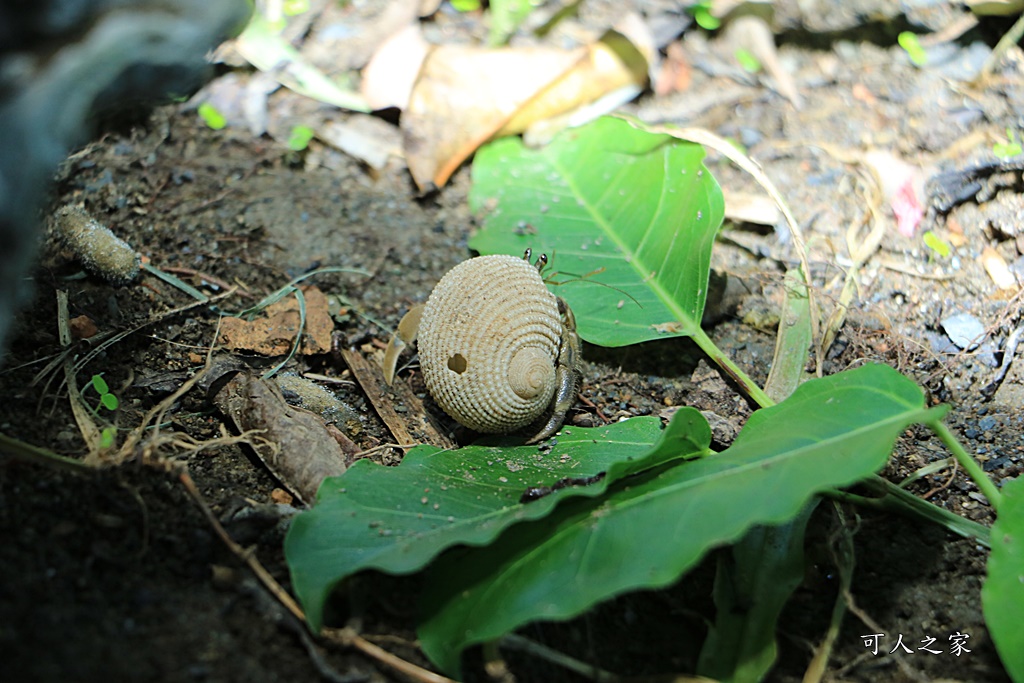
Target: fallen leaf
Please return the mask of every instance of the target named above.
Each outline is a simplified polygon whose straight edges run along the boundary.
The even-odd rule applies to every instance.
[[[1024,8],[1024,0],[967,0],[966,5],[976,16],[1011,16],[1019,14]]]
[[[638,88],[646,81],[647,60],[622,34],[610,30],[601,40],[588,46],[570,50],[546,48],[508,48],[494,50],[470,46],[440,46],[431,51],[425,59],[402,119],[405,153],[413,177],[421,191],[432,185],[442,186],[460,165],[482,144],[493,137],[522,132],[533,124],[571,111],[627,86]]]
[[[802,100],[792,76],[782,65],[779,59],[772,30],[764,17],[751,13],[727,19],[724,30],[727,42],[731,45],[734,53],[739,50],[746,50],[757,58],[766,73],[774,79],[776,91],[790,101],[795,108],[800,109],[802,105]],[[747,3],[754,6],[760,3]]]
[[[362,95],[372,109],[377,110],[393,107],[405,110],[408,105],[413,88],[430,48],[417,25],[412,24],[395,33],[381,44],[363,71],[360,89]]]
[[[288,354],[292,347],[299,329],[300,316],[297,300],[292,296],[266,307],[265,314],[251,321],[234,317],[222,318],[219,343],[229,349],[250,351],[269,356]],[[306,317],[302,343],[299,352],[308,355],[330,352],[333,321],[330,315],[326,296],[316,287],[302,288],[305,301]]]
[[[272,474],[302,501],[310,505],[315,499],[317,489],[324,478],[339,475],[345,471],[345,458],[338,444],[328,432],[322,419],[313,413],[288,405],[273,381],[260,379],[245,371],[236,374],[212,397],[212,401],[240,433],[259,430],[259,436],[252,439],[251,446]]]

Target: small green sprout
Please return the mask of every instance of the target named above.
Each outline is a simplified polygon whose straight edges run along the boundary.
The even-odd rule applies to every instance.
[[[482,8],[482,4],[481,0],[451,0],[451,6],[457,11],[463,13],[478,11]]]
[[[695,22],[702,28],[709,31],[717,30],[721,25],[721,20],[711,14],[710,10],[712,4],[711,0],[701,0],[701,1],[689,7],[688,10],[694,18]]]
[[[734,56],[742,68],[749,73],[756,73],[762,70],[762,65],[759,59],[751,52],[743,48],[737,48],[734,54]]]
[[[307,126],[296,126],[292,128],[287,144],[290,150],[298,152],[305,150],[315,134],[314,130]]]
[[[226,117],[210,103],[205,102],[200,104],[197,110],[198,115],[208,127],[214,130],[222,130],[227,124]]]
[[[89,385],[96,391],[99,396],[101,405],[108,410],[115,411],[119,406],[119,402],[116,396],[110,392],[108,385],[101,375],[96,374],[92,376]]]
[[[927,55],[925,49],[921,44],[918,36],[912,32],[904,31],[899,34],[897,38],[899,44],[906,52],[911,62],[917,66],[924,66],[927,62]]]
[[[92,387],[99,397],[99,406],[111,412],[118,410],[119,405],[119,401],[115,395],[110,392],[108,385],[101,375],[94,374],[85,388]],[[113,446],[115,442],[116,428],[112,425],[107,425],[100,431],[100,447],[105,449]],[[99,412],[98,407],[94,412]]]
[[[1007,127],[1006,132],[1008,140],[1005,143],[1001,142],[994,144],[992,148],[993,154],[1000,159],[1005,159],[1020,155],[1024,152],[1021,143],[1017,138],[1015,132],[1011,129]]]
[[[922,235],[925,246],[941,258],[949,258],[952,252],[951,246],[947,242],[937,235],[934,231],[928,230]]]

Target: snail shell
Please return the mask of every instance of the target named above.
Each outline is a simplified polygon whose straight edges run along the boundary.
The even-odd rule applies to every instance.
[[[454,419],[473,430],[488,433],[509,433],[531,424],[549,408],[557,386],[556,369],[562,326],[556,298],[548,291],[538,270],[526,260],[506,255],[476,257],[460,264],[447,273],[433,290],[425,306],[419,328],[419,352],[424,380],[435,401]]]

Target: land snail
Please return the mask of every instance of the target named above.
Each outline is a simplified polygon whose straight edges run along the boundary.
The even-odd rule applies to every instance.
[[[458,264],[439,281],[423,306],[414,308],[403,318],[385,353],[384,370],[386,382],[392,384],[399,354],[417,335],[421,370],[430,396],[453,419],[472,430],[484,433],[511,433],[529,430],[528,443],[536,443],[556,433],[576,398],[580,381],[581,342],[576,332],[575,319],[567,304],[547,289],[541,273],[548,260],[543,254],[531,265],[529,248],[523,258],[506,255],[479,256]]]

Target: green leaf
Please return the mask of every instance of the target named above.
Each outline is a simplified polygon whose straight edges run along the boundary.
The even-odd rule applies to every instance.
[[[509,525],[546,516],[564,497],[600,495],[611,482],[630,474],[638,467],[649,467],[678,457],[704,455],[710,441],[710,429],[698,411],[689,407],[679,411],[664,433],[657,418],[636,418],[597,429],[564,428],[550,452],[537,446],[474,446],[448,451],[422,445],[409,452],[398,467],[385,467],[360,459],[340,477],[326,479],[320,488],[316,506],[295,519],[285,540],[285,551],[294,587],[314,631],[321,625],[324,603],[335,585],[358,570],[373,569],[399,574],[417,571],[447,547],[457,544],[482,545],[490,542]],[[530,487],[549,486],[567,478],[584,479],[607,471],[605,478],[590,485],[564,487],[525,505],[518,502]]]
[[[289,148],[294,151],[301,151],[306,149],[309,143],[315,135],[314,130],[307,126],[296,126],[292,128],[287,144]]]
[[[734,56],[741,68],[750,73],[756,73],[762,70],[762,65],[759,59],[751,52],[744,48],[737,48],[734,53]]]
[[[927,62],[927,52],[921,44],[918,36],[912,32],[905,31],[898,34],[897,39],[899,45],[904,49],[912,63],[917,66],[924,66]]]
[[[424,596],[425,618],[418,633],[425,653],[446,672],[457,673],[461,651],[467,646],[492,640],[532,620],[573,618],[600,601],[629,590],[663,586],[677,579],[711,548],[734,541],[755,524],[780,524],[793,518],[815,492],[852,483],[883,467],[899,434],[909,424],[931,417],[919,387],[887,366],[871,365],[802,384],[786,402],[755,412],[733,445],[723,453],[684,463],[669,464],[610,485],[608,494],[598,499],[575,498],[564,502],[548,518],[536,523],[515,525],[489,547],[460,549],[446,554],[433,565]]]
[[[942,258],[948,258],[951,254],[951,246],[933,231],[928,229],[922,236],[924,244],[931,250]]]
[[[100,436],[99,447],[103,449],[110,448],[115,444],[116,432],[116,428],[109,426],[102,429]]]
[[[702,28],[709,31],[717,30],[721,25],[721,20],[710,13],[711,6],[712,4],[710,0],[703,0],[700,2],[687,8],[694,18],[696,23]]]
[[[98,374],[94,374],[91,378],[90,382],[91,384],[98,394],[103,395],[108,393],[109,389],[108,385],[102,376]]]
[[[103,393],[100,398],[101,404],[106,408],[111,411],[117,410],[119,403],[118,398],[114,394],[108,393]]]
[[[726,553],[719,557],[714,590],[716,617],[702,648],[698,668],[699,674],[724,682],[761,681],[775,662],[777,650],[775,639],[776,622],[785,604],[804,578],[803,546],[806,524],[818,502],[815,498],[789,523],[771,527],[757,526],[752,529]]]
[[[1019,477],[1005,482],[1001,488],[1001,503],[998,516],[992,527],[991,540],[991,553],[987,566],[988,574],[982,590],[982,603],[986,624],[1004,666],[1012,679],[1017,683],[1024,683],[1024,621],[1021,617],[1024,612],[1024,477]]]
[[[473,186],[469,201],[476,212],[493,203],[496,207],[487,217],[483,229],[468,243],[482,253],[522,254],[527,247],[551,256],[551,268],[563,273],[554,280],[599,273],[556,287],[575,313],[580,335],[589,342],[606,346],[619,346],[667,336],[692,335],[698,332],[706,297],[711,250],[725,210],[721,190],[702,163],[704,148],[665,135],[639,130],[623,119],[606,117],[560,134],[552,143],[540,150],[527,149],[519,139],[509,138],[495,141],[478,152],[473,167]]]
[[[205,102],[198,106],[197,112],[202,121],[210,128],[214,130],[220,130],[227,126],[227,121],[225,117],[219,110],[209,103]]]

